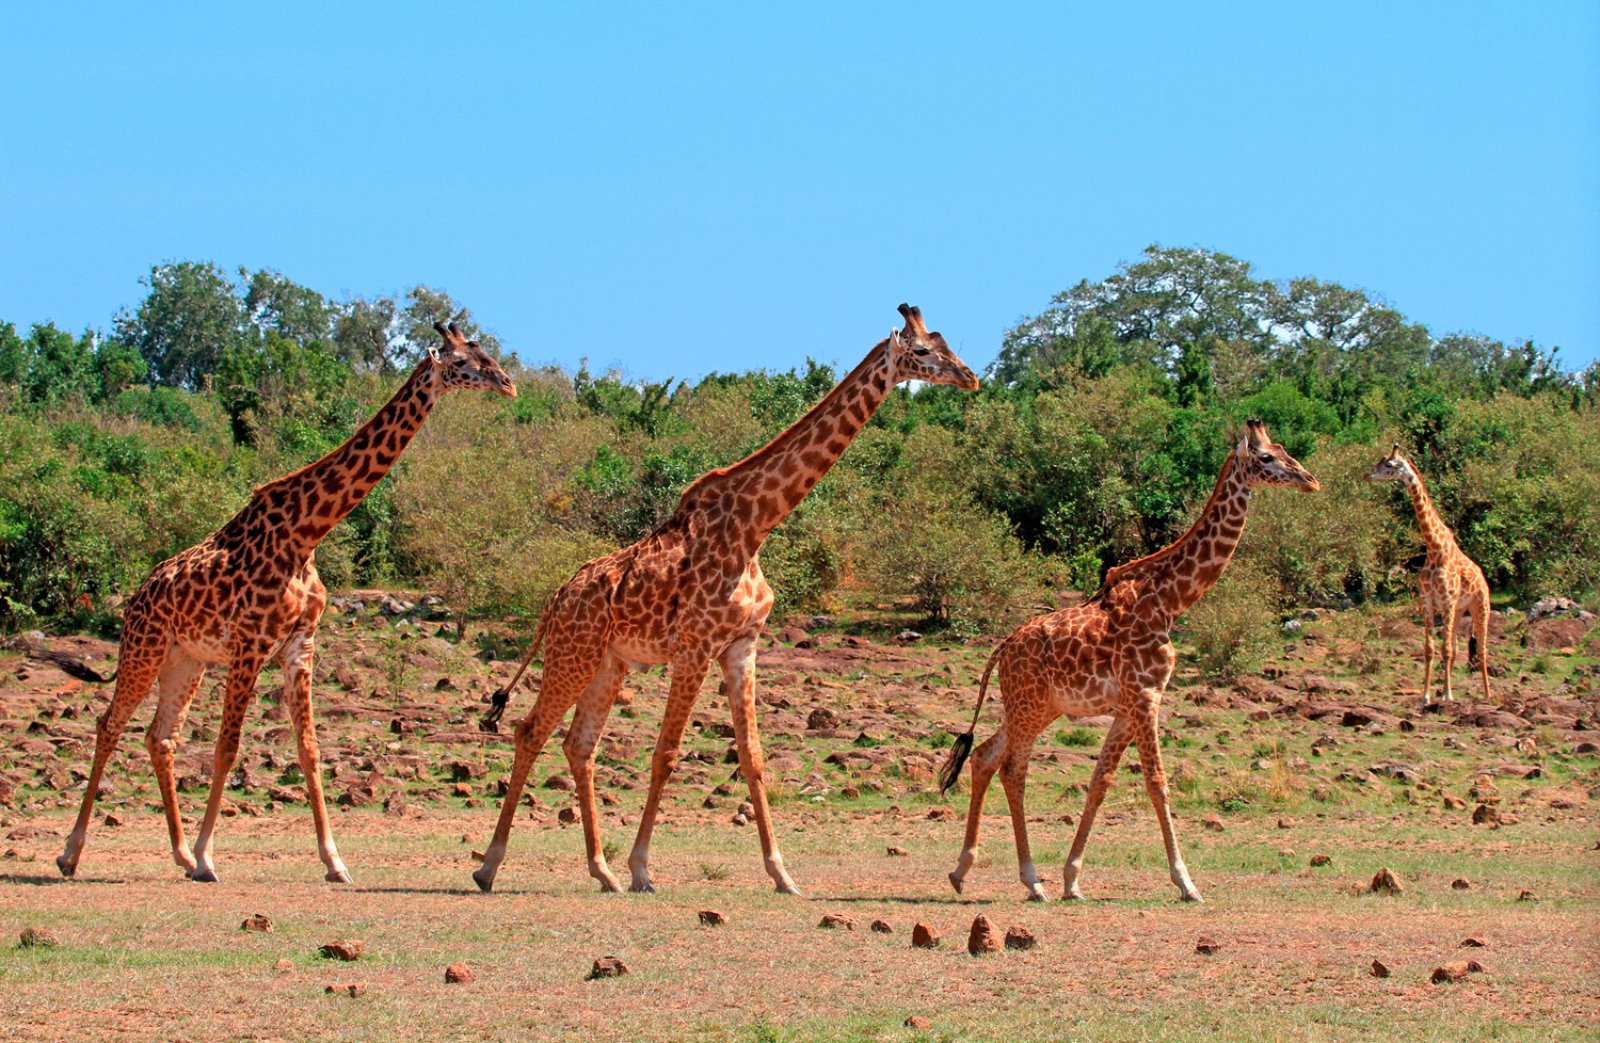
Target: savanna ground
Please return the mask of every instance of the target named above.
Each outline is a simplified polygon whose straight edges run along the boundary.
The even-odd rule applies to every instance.
[[[1591,1038],[1600,1018],[1594,796],[1600,789],[1600,632],[1575,619],[1495,627],[1496,703],[1486,705],[1459,671],[1456,705],[1420,712],[1420,632],[1406,607],[1318,613],[1272,646],[1263,665],[1230,682],[1203,676],[1187,655],[1169,697],[1164,738],[1181,842],[1206,905],[1177,902],[1132,750],[1094,830],[1083,880],[1089,903],[1023,903],[1003,792],[990,790],[983,859],[960,897],[944,881],[959,848],[966,787],[942,798],[932,778],[953,731],[964,730],[991,641],[896,640],[899,627],[850,620],[782,629],[761,655],[762,725],[780,840],[804,899],[772,894],[752,825],[735,824],[744,787],[731,779],[725,708],[708,682],[652,848],[657,895],[601,895],[583,869],[581,830],[560,820],[572,797],[558,738],[544,752],[494,895],[478,894],[468,875],[492,828],[510,740],[475,730],[485,697],[514,669],[509,635],[457,646],[425,611],[385,616],[374,594],[338,602],[325,619],[315,690],[338,841],[357,883],[323,884],[288,727],[274,707],[275,671],[263,677],[265,719],[252,716],[217,842],[219,884],[189,884],[172,862],[140,731],[153,706],[142,708],[115,758],[76,880],[61,880],[53,863],[82,793],[96,718],[108,694],[12,651],[0,655],[0,1038],[31,1039],[928,1039],[1546,1040]],[[1028,792],[1035,856],[1054,893],[1103,725],[1062,720],[1037,745]],[[631,705],[614,712],[598,770],[609,855],[621,870],[636,826],[665,685],[659,671],[632,677]],[[218,705],[212,677],[201,690],[179,761],[187,820],[203,807]],[[1038,948],[969,957],[966,931],[977,913],[1035,934]],[[1485,970],[1455,984],[1430,984],[1433,967],[1473,957]],[[366,946],[353,964],[319,959],[318,946],[349,938]],[[610,953],[633,969],[623,978],[585,981],[593,960]],[[1371,894],[1367,884],[1385,866],[1404,883],[1399,895]],[[55,643],[101,661],[114,647],[79,637]],[[944,934],[937,950],[909,946],[917,921]],[[17,946],[24,927],[48,928],[56,947]],[[446,985],[445,966],[465,962],[477,980]],[[827,913],[853,917],[854,931],[819,929]],[[272,933],[240,931],[254,913],[270,916]],[[357,998],[324,989],[357,981],[367,986]],[[723,927],[698,923],[706,908],[727,914]],[[522,689],[508,717],[525,713],[534,696]],[[1220,945],[1210,956],[1195,951],[1201,934]]]

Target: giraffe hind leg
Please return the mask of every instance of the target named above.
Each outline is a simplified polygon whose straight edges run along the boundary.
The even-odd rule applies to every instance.
[[[197,865],[186,844],[175,779],[174,764],[182,730],[196,691],[205,674],[206,665],[173,644],[159,673],[159,702],[154,720],[146,732],[145,742],[160,791],[174,862],[191,875]]]
[[[987,791],[994,774],[1004,760],[1007,750],[1007,733],[1003,724],[1001,730],[978,746],[972,755],[971,789],[965,835],[957,867],[946,876],[957,894],[963,891],[965,876],[970,872],[976,861],[983,808]]]

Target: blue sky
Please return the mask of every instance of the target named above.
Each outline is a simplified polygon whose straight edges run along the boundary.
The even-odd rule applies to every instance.
[[[895,304],[911,300],[974,366],[992,361],[1004,330],[1080,279],[1100,280],[1151,243],[1219,249],[1250,260],[1261,277],[1315,276],[1371,290],[1438,334],[1461,330],[1558,346],[1571,367],[1600,351],[1600,4],[948,4],[174,5],[102,5],[6,4],[0,14],[7,70],[0,100],[0,320],[107,328],[117,307],[136,304],[151,264],[188,259],[274,269],[331,295],[395,293],[422,281],[448,290],[527,361],[619,366],[634,377],[694,377],[713,370],[796,367],[808,356],[850,364],[896,322]]]

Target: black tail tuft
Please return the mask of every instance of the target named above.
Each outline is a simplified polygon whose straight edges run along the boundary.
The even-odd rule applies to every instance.
[[[495,691],[491,696],[492,707],[490,711],[486,713],[480,721],[480,730],[489,733],[498,733],[498,722],[507,706],[510,698],[510,688],[502,688]]]
[[[116,671],[109,675],[102,675],[75,658],[65,653],[48,650],[40,650],[27,652],[29,658],[50,663],[70,676],[87,682],[101,684],[110,682],[116,678]]]
[[[961,771],[973,748],[974,733],[970,731],[957,737],[950,754],[940,772],[939,781],[942,793],[947,793],[959,779]]]
[[[1468,642],[1468,664],[1470,669],[1477,669],[1480,665],[1478,641],[1476,635],[1470,635]]]

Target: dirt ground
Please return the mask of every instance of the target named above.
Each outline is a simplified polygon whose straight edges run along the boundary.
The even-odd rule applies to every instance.
[[[958,850],[968,794],[939,795],[932,777],[954,731],[964,731],[991,640],[964,644],[845,621],[792,619],[760,654],[761,720],[780,844],[805,898],[772,894],[753,825],[740,824],[725,706],[708,682],[651,849],[657,895],[602,895],[586,873],[559,736],[544,753],[494,894],[479,894],[468,875],[492,828],[511,744],[475,729],[487,694],[511,675],[511,650],[491,634],[457,646],[441,621],[367,591],[338,601],[324,623],[315,689],[336,835],[355,884],[324,884],[289,731],[275,707],[276,673],[265,674],[217,837],[218,884],[188,883],[173,863],[140,729],[154,705],[142,707],[115,757],[76,880],[62,880],[53,863],[81,797],[97,718],[109,693],[11,651],[0,662],[0,1039],[340,1040],[345,1039],[1156,1039],[1339,1040],[1590,1039],[1600,1019],[1600,855],[1593,800],[1600,791],[1600,631],[1575,618],[1496,628],[1494,701],[1485,703],[1459,671],[1456,704],[1421,711],[1419,630],[1404,608],[1314,613],[1249,674],[1223,683],[1182,660],[1163,735],[1181,845],[1206,904],[1179,904],[1131,750],[1087,850],[1084,903],[1023,903],[1003,792],[990,791],[981,860],[960,897],[944,881]],[[1105,722],[1060,721],[1037,744],[1027,798],[1035,856],[1053,894]],[[609,856],[624,877],[666,683],[659,671],[630,678],[631,704],[614,712],[597,771]],[[179,771],[190,834],[208,787],[218,694],[208,678],[191,716]],[[1026,927],[1037,947],[969,956],[967,931],[980,912],[999,928]],[[79,636],[50,641],[107,669],[115,645]],[[1435,968],[1468,959],[1483,967],[1454,983],[1433,984]],[[632,973],[586,981],[596,958],[618,956]],[[320,945],[361,941],[355,962],[319,957]],[[1400,880],[1400,894],[1373,894],[1369,882],[1384,867]],[[911,947],[917,922],[943,935],[936,949]],[[20,944],[25,928],[47,930],[57,944]],[[475,980],[446,983],[451,964],[466,964]],[[854,929],[818,927],[828,914],[850,917]],[[523,688],[507,718],[526,712],[534,695]],[[241,930],[259,912],[272,931]]]

